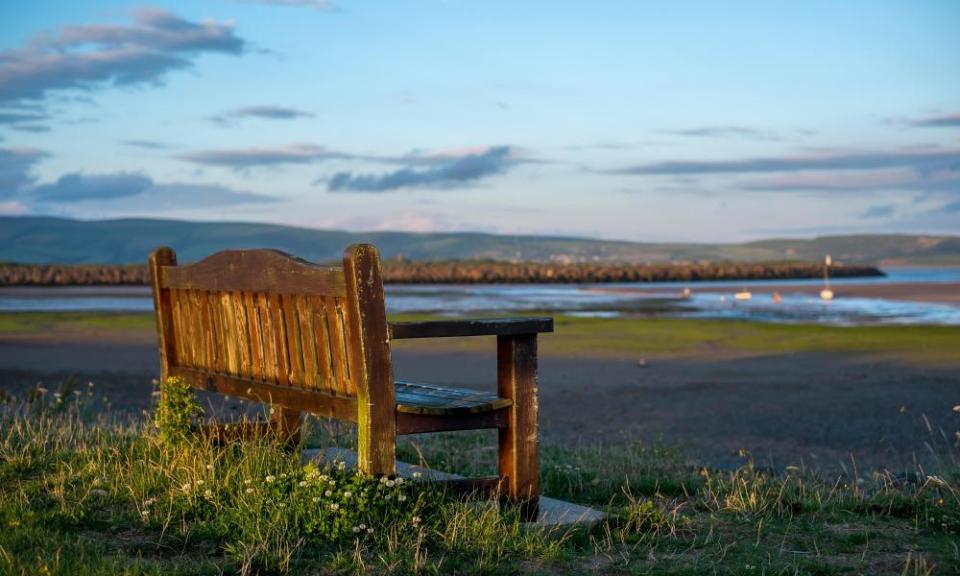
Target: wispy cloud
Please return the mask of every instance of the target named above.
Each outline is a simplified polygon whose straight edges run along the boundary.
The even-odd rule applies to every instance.
[[[227,167],[239,170],[255,167],[291,164],[307,164],[330,159],[345,159],[358,158],[353,155],[319,146],[308,144],[292,144],[282,147],[272,147],[212,150],[200,151],[178,155],[179,159],[198,164]]]
[[[936,170],[925,170],[899,169],[852,172],[820,172],[787,174],[776,177],[758,179],[740,183],[738,187],[745,190],[762,191],[811,191],[830,192],[896,190],[912,190],[960,192],[960,170],[955,171],[949,167]]]
[[[915,119],[909,122],[912,126],[923,127],[946,128],[953,128],[960,127],[960,113],[951,114]]]
[[[162,210],[172,208],[216,206],[256,203],[277,202],[279,198],[234,189],[217,184],[172,182],[157,182],[141,172],[117,172],[113,173],[69,173],[63,175],[53,182],[36,186],[22,191],[16,199],[25,205],[37,207],[57,206],[65,209],[78,204],[100,204],[118,209]]]
[[[168,144],[152,140],[137,139],[121,140],[121,144],[132,147],[153,150],[161,150],[171,148]]]
[[[103,199],[112,199],[141,194],[153,185],[153,181],[148,177],[140,173],[119,172],[106,174],[94,174],[72,173],[63,175],[55,182],[34,187],[27,195],[31,200],[38,202],[54,202],[59,203]]]
[[[665,134],[688,137],[711,138],[738,138],[767,141],[777,141],[783,138],[775,132],[768,130],[762,130],[745,126],[728,125],[724,126],[710,126],[676,130],[661,131]]]
[[[861,219],[883,219],[892,217],[895,213],[895,205],[875,205],[867,208],[861,215]]]
[[[907,150],[848,152],[829,153],[816,155],[756,158],[722,161],[669,161],[636,165],[612,171],[619,174],[651,175],[743,174],[789,172],[871,170],[898,168],[907,168],[922,172],[956,169],[960,164],[960,149],[909,149]]]
[[[31,148],[0,148],[0,199],[12,197],[23,189],[31,185],[35,180],[31,173],[32,166],[50,155],[46,152]]]
[[[163,9],[141,8],[133,13],[134,23],[130,25],[79,25],[63,27],[59,32],[37,36],[20,49],[0,51],[0,102],[43,99],[50,91],[69,89],[87,90],[113,85],[159,84],[168,71],[190,67],[197,56],[203,53],[221,53],[237,55],[244,51],[246,45],[243,39],[235,35],[231,24],[209,21],[191,22]]]
[[[412,162],[428,163],[430,167],[422,169],[406,168],[383,174],[356,174],[349,172],[340,172],[333,175],[327,182],[328,190],[340,192],[383,192],[406,188],[424,187],[431,188],[450,188],[467,186],[481,179],[505,172],[522,160],[516,156],[514,149],[508,146],[498,146],[457,156],[451,155],[427,155],[411,157]]]
[[[287,107],[263,105],[264,106],[251,106],[229,111],[210,117],[211,121],[222,126],[231,126],[246,118],[253,118],[271,120],[292,120],[302,118],[311,118],[315,116],[313,113],[303,110]]]
[[[234,0],[240,3],[253,4],[258,4],[274,6],[295,7],[312,9],[317,11],[332,12],[338,10],[337,6],[328,0]]]

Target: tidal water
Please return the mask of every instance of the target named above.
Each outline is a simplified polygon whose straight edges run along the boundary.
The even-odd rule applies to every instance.
[[[386,287],[387,308],[391,312],[435,312],[452,315],[532,311],[603,317],[637,315],[740,319],[768,322],[795,323],[807,322],[846,325],[877,324],[929,324],[960,325],[960,305],[893,300],[882,298],[843,297],[843,286],[908,283],[960,283],[960,268],[890,268],[886,277],[830,281],[839,297],[826,303],[815,296],[797,291],[797,287],[818,287],[823,280],[672,282],[662,283],[486,285],[392,285]],[[30,287],[0,288],[0,311],[80,311],[143,312],[153,310],[149,287],[99,287]],[[783,300],[776,304],[769,294],[757,294],[749,301],[734,301],[733,292],[762,287],[779,289]],[[692,289],[689,298],[679,297],[684,288]]]

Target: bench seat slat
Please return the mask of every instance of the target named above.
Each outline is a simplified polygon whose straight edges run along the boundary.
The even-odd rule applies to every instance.
[[[467,389],[451,388],[427,384],[398,381],[395,385],[395,398],[398,412],[404,413],[449,416],[487,412],[506,408],[512,404],[511,400],[500,397],[493,393]]]

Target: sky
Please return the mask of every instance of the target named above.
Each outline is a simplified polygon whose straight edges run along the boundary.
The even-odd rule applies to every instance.
[[[953,1],[512,2],[453,0],[234,0],[138,2],[54,0],[0,1],[0,215],[47,215],[87,219],[138,217],[268,222],[315,228],[558,235],[642,241],[736,242],[762,238],[859,233],[960,234],[960,3]]]

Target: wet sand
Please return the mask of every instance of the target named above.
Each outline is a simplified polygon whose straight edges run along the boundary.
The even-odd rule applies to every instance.
[[[748,449],[761,464],[778,467],[801,462],[820,469],[835,469],[856,460],[858,467],[902,469],[916,460],[931,461],[924,443],[945,441],[927,429],[922,416],[951,436],[960,426],[952,409],[960,397],[960,365],[925,366],[832,353],[796,353],[732,358],[700,352],[695,357],[673,358],[650,356],[643,368],[632,358],[544,355],[541,360],[541,424],[544,444],[617,443],[638,440],[684,446],[695,461],[712,466],[733,466],[741,462],[736,452]],[[131,330],[120,333],[0,334],[0,390],[20,394],[41,382],[51,390],[73,373],[83,383],[89,380],[118,407],[136,411],[148,407],[158,357],[152,332]],[[495,352],[437,351],[421,347],[394,351],[396,378],[488,389],[495,388]]]
[[[875,298],[892,300],[960,305],[960,283],[948,282],[939,283],[923,282],[916,283],[862,284],[847,283],[830,284],[836,298]],[[755,295],[772,295],[775,291],[784,294],[802,294],[817,298],[823,286],[819,284],[795,284],[786,283],[766,286],[749,285],[748,289]],[[682,289],[673,287],[667,289],[651,285],[643,288],[599,287],[592,290],[602,292],[612,292],[657,297],[678,297]],[[739,290],[736,285],[724,286],[699,286],[694,282],[688,285],[693,293],[730,294]]]

